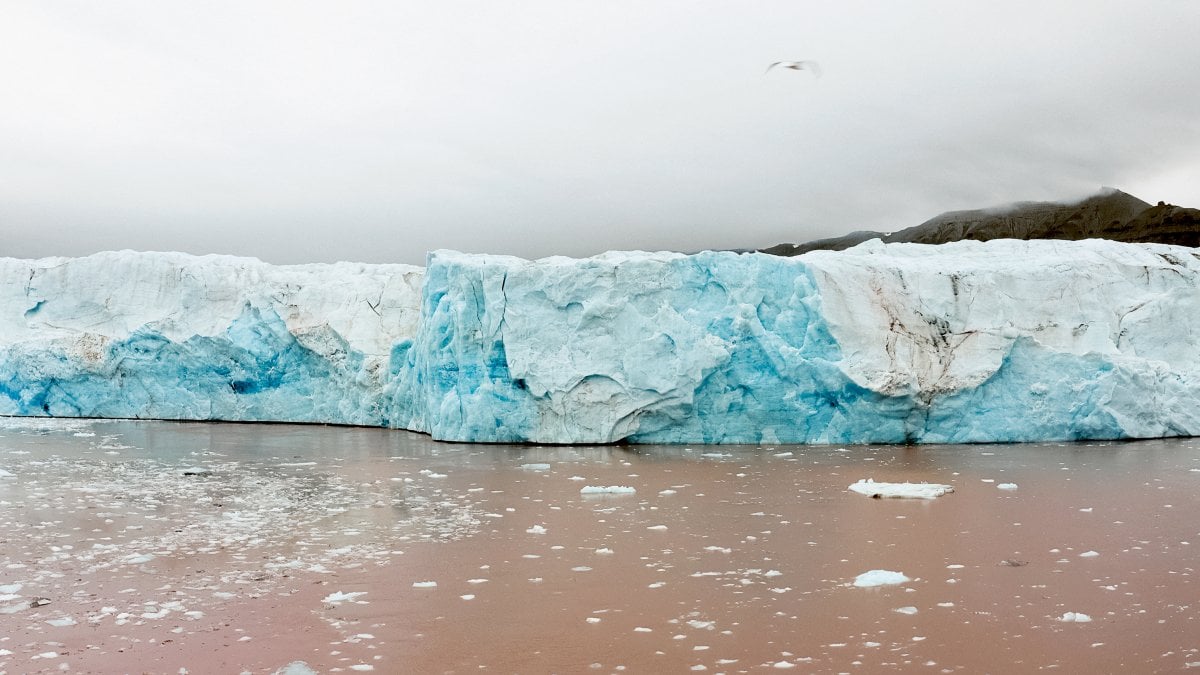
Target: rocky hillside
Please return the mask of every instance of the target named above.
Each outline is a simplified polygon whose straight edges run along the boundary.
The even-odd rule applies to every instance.
[[[1023,239],[1052,239],[1075,240],[1097,238],[1126,242],[1155,242],[1195,247],[1200,246],[1200,210],[1159,203],[1153,206],[1122,191],[1106,188],[1098,194],[1076,203],[1066,204],[1051,202],[1021,202],[1000,208],[946,212],[917,226],[892,233],[858,231],[839,237],[816,240],[802,244],[781,244],[760,250],[777,255],[792,256],[815,250],[841,250],[877,237],[887,243],[900,242],[939,244],[960,240]]]

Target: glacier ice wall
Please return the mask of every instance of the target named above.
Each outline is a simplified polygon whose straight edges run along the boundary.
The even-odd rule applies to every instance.
[[[874,242],[840,252],[814,252],[795,258],[727,253],[610,253],[587,259],[550,258],[536,261],[441,251],[430,254],[427,267],[356,264],[273,266],[245,258],[118,252],[73,259],[0,260],[0,414],[317,422],[388,426],[422,431],[444,440],[493,442],[840,443],[871,442],[967,442],[1129,438],[1200,434],[1200,252],[1180,247],[1105,242],[995,241],[930,246]]]
[[[553,258],[536,261],[439,251],[430,255],[422,309],[422,327],[406,354],[404,379],[411,394],[391,419],[441,439],[475,441],[733,443],[980,442],[1193,435],[1200,431],[1198,256],[1190,248],[1105,242],[993,241],[931,246],[871,242],[844,252],[815,252],[796,258],[709,252],[694,255],[611,253],[585,260]]]
[[[74,259],[0,260],[0,414],[211,420],[286,421],[387,425],[391,346],[415,334],[422,267],[350,264],[274,266],[246,258],[123,251]]]

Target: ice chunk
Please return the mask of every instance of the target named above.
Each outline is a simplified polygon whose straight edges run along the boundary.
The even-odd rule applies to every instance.
[[[1001,490],[1012,491],[1018,489],[1018,485],[1014,483],[1000,483],[996,484],[996,488]]]
[[[275,671],[272,675],[320,675],[304,662],[300,661],[295,661]]]
[[[366,594],[366,592],[343,592],[339,591],[328,595],[322,600],[323,603],[332,604],[338,604],[343,602],[352,601],[361,596]]]
[[[436,581],[419,581],[413,583],[412,586],[413,588],[424,589],[436,588],[438,584]]]
[[[586,486],[580,489],[581,495],[617,495],[632,494],[636,493],[636,488],[625,486]]]
[[[876,482],[870,478],[862,479],[848,487],[850,491],[877,498],[907,498],[934,499],[954,491],[953,487],[948,485],[924,483],[898,483]]]
[[[1087,614],[1079,612],[1065,612],[1058,620],[1062,622],[1073,623],[1082,623],[1091,622],[1092,618]]]
[[[911,581],[908,577],[899,572],[880,569],[865,572],[857,576],[852,584],[857,587],[873,587],[887,585],[896,585]]]

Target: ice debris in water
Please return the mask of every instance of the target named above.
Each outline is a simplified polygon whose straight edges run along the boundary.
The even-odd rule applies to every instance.
[[[896,483],[876,482],[872,479],[861,479],[848,487],[848,490],[875,498],[906,498],[933,499],[954,491],[953,487],[948,485],[924,483]]]
[[[337,604],[342,602],[353,601],[358,597],[366,594],[366,592],[345,592],[337,591],[323,598],[322,603]]]
[[[438,584],[436,581],[420,581],[412,583],[412,588],[436,588]]]
[[[537,472],[550,470],[551,465],[547,463],[527,463],[521,465],[520,468],[524,470]]]
[[[621,494],[635,494],[636,488],[625,486],[586,486],[580,489],[580,495]]]
[[[527,533],[534,534],[544,534],[548,531],[544,526],[536,524],[526,530]]]
[[[272,675],[317,675],[319,674],[304,662],[300,661],[295,661],[275,671]]]
[[[895,585],[904,583],[911,580],[902,573],[888,570],[877,569],[868,571],[861,574],[856,577],[853,583],[854,587],[873,587],[885,585]]]
[[[1092,618],[1085,613],[1068,611],[1061,616],[1058,620],[1061,622],[1074,623],[1082,623],[1091,622]]]
[[[1000,483],[996,485],[997,489],[1009,491],[1018,490],[1018,485],[1014,483]]]
[[[0,469],[0,478],[11,478],[16,476],[12,473],[3,469]]]

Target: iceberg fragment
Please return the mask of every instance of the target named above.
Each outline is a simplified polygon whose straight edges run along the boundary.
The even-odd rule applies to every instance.
[[[900,483],[876,482],[872,479],[861,479],[847,488],[851,491],[875,498],[896,498],[935,499],[953,491],[953,487],[949,485],[924,483]]]

